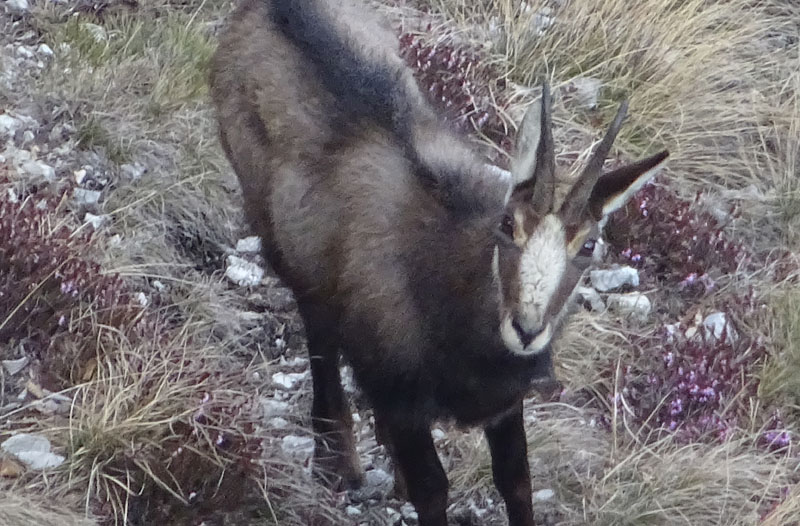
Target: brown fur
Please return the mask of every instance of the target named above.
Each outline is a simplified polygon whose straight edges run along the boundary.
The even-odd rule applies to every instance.
[[[221,142],[242,184],[247,218],[263,240],[266,259],[295,293],[306,328],[314,385],[313,424],[319,435],[315,455],[318,469],[330,469],[345,481],[357,485],[361,474],[351,432],[350,412],[339,382],[339,352],[352,364],[356,378],[374,406],[379,434],[398,466],[423,526],[445,526],[447,480],[430,439],[431,421],[447,417],[466,425],[486,425],[496,483],[506,501],[512,526],[531,526],[532,514],[521,401],[534,381],[552,379],[549,348],[526,356],[509,352],[498,329],[503,300],[515,302],[521,248],[496,233],[503,217],[519,210],[526,238],[553,204],[529,204],[532,198],[552,200],[552,191],[540,187],[553,179],[552,138],[549,133],[549,96],[543,99],[543,118],[530,120],[532,146],[540,151],[507,200],[508,184],[491,172],[463,139],[447,130],[424,100],[410,72],[397,55],[396,37],[362,6],[346,0],[245,0],[233,15],[213,62],[211,86],[220,124]],[[581,274],[572,265],[564,275],[545,314],[556,321]],[[500,251],[502,291],[491,269],[495,249]],[[539,144],[537,126],[547,131]]]

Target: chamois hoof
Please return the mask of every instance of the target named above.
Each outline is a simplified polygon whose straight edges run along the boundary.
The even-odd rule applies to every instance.
[[[364,483],[364,473],[358,462],[353,462],[344,457],[336,456],[326,456],[324,457],[315,457],[313,471],[316,478],[324,485],[335,491],[339,491],[356,490],[362,487]]]

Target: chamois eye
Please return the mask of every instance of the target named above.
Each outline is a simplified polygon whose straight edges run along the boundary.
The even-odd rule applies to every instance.
[[[596,240],[591,238],[586,240],[579,251],[578,255],[584,257],[591,257],[593,253],[596,244]]]
[[[499,226],[500,231],[509,238],[513,238],[513,218],[507,214],[503,216],[503,217]]]

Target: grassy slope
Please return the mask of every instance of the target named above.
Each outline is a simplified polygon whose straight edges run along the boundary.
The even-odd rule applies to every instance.
[[[69,464],[61,474],[46,479],[32,475],[13,485],[21,493],[41,493],[119,520],[137,499],[127,499],[145,485],[153,502],[174,502],[164,523],[191,522],[214,506],[224,507],[209,488],[207,504],[189,503],[189,493],[237,473],[236,460],[266,433],[249,401],[265,386],[252,375],[270,372],[264,361],[275,349],[256,346],[282,319],[248,316],[259,302],[220,281],[221,259],[242,230],[236,184],[216,144],[212,118],[205,96],[205,67],[213,48],[213,27],[230,7],[226,2],[190,2],[177,6],[148,0],[137,11],[109,10],[101,18],[64,16],[63,8],[49,4],[36,8],[30,21],[57,54],[34,96],[46,104],[65,104],[77,128],[75,148],[102,153],[114,172],[124,163],[141,160],[150,171],[135,183],[117,180],[106,190],[102,210],[114,220],[108,233],[121,235],[117,244],[99,243],[102,265],[153,296],[153,280],[167,285],[152,313],[164,336],[157,341],[139,336],[112,337],[99,327],[74,345],[92,346],[94,373],[72,379],[70,395],[80,402],[67,421],[13,414],[11,427],[46,431],[68,452]],[[772,246],[796,251],[800,211],[797,176],[800,123],[800,80],[797,43],[799,11],[788,1],[771,0],[756,6],[744,1],[568,2],[542,36],[531,30],[538,4],[525,11],[511,1],[432,0],[434,27],[472,42],[491,43],[490,54],[510,82],[509,105],[501,109],[509,122],[533,95],[523,87],[546,73],[554,85],[566,85],[576,76],[592,76],[604,82],[597,113],[559,102],[556,111],[561,158],[566,169],[597,134],[597,125],[623,95],[631,98],[632,118],[618,145],[629,156],[667,144],[674,154],[665,180],[685,196],[703,187],[719,202],[738,204],[742,212],[726,229],[759,254]],[[757,445],[760,429],[775,406],[783,408],[785,425],[796,433],[800,337],[797,288],[758,271],[745,277],[770,310],[759,330],[770,343],[771,357],[762,373],[759,396],[740,401],[750,409],[731,441],[681,444],[667,436],[652,441],[617,412],[609,429],[596,424],[603,417],[602,393],[614,393],[620,378],[599,373],[636,360],[633,337],[654,331],[661,318],[642,328],[605,316],[579,314],[559,346],[560,366],[568,391],[562,403],[531,405],[529,435],[536,488],[554,488],[557,501],[536,506],[545,520],[560,524],[705,524],[750,525],[771,509],[763,524],[788,525],[800,515],[800,496],[795,489],[795,452],[770,453]],[[225,489],[253,497],[233,504],[229,522],[307,524],[309,514],[329,516],[334,524],[346,521],[312,489],[291,482],[300,467],[276,457]],[[489,460],[479,433],[453,434],[443,451],[459,501],[491,499]],[[204,404],[200,392],[213,394],[213,419],[198,421],[192,417]],[[236,439],[227,457],[211,444],[219,432]],[[170,460],[181,445],[197,452],[184,465]],[[385,9],[393,16],[417,15],[393,3]],[[87,21],[103,26],[107,39],[97,39]],[[714,308],[714,296],[684,308]],[[77,353],[75,367],[85,374],[87,358]],[[134,513],[156,518],[155,511],[141,508]],[[265,507],[259,489],[266,489],[271,505]]]

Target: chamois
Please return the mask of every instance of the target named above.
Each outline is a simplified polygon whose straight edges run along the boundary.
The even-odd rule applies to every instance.
[[[312,424],[316,433],[315,470],[335,474],[330,483],[358,486],[363,475],[352,434],[351,413],[340,383],[339,358],[341,353],[373,406],[378,437],[394,460],[398,490],[404,486],[423,526],[445,526],[448,482],[429,433],[433,420],[449,419],[463,425],[483,425],[491,453],[494,481],[505,501],[511,526],[532,526],[534,516],[521,402],[534,383],[552,377],[550,345],[570,297],[588,265],[601,222],[656,173],[668,156],[666,151],[603,175],[602,167],[625,115],[624,103],[578,180],[559,204],[554,195],[556,176],[549,87],[543,84],[541,102],[531,104],[520,126],[510,177],[498,177],[467,140],[451,130],[424,98],[412,74],[398,55],[397,37],[369,9],[353,0],[243,0],[222,32],[211,72],[211,94],[218,113],[221,143],[243,187],[246,217],[263,242],[265,259],[294,293],[305,326],[313,381]]]

